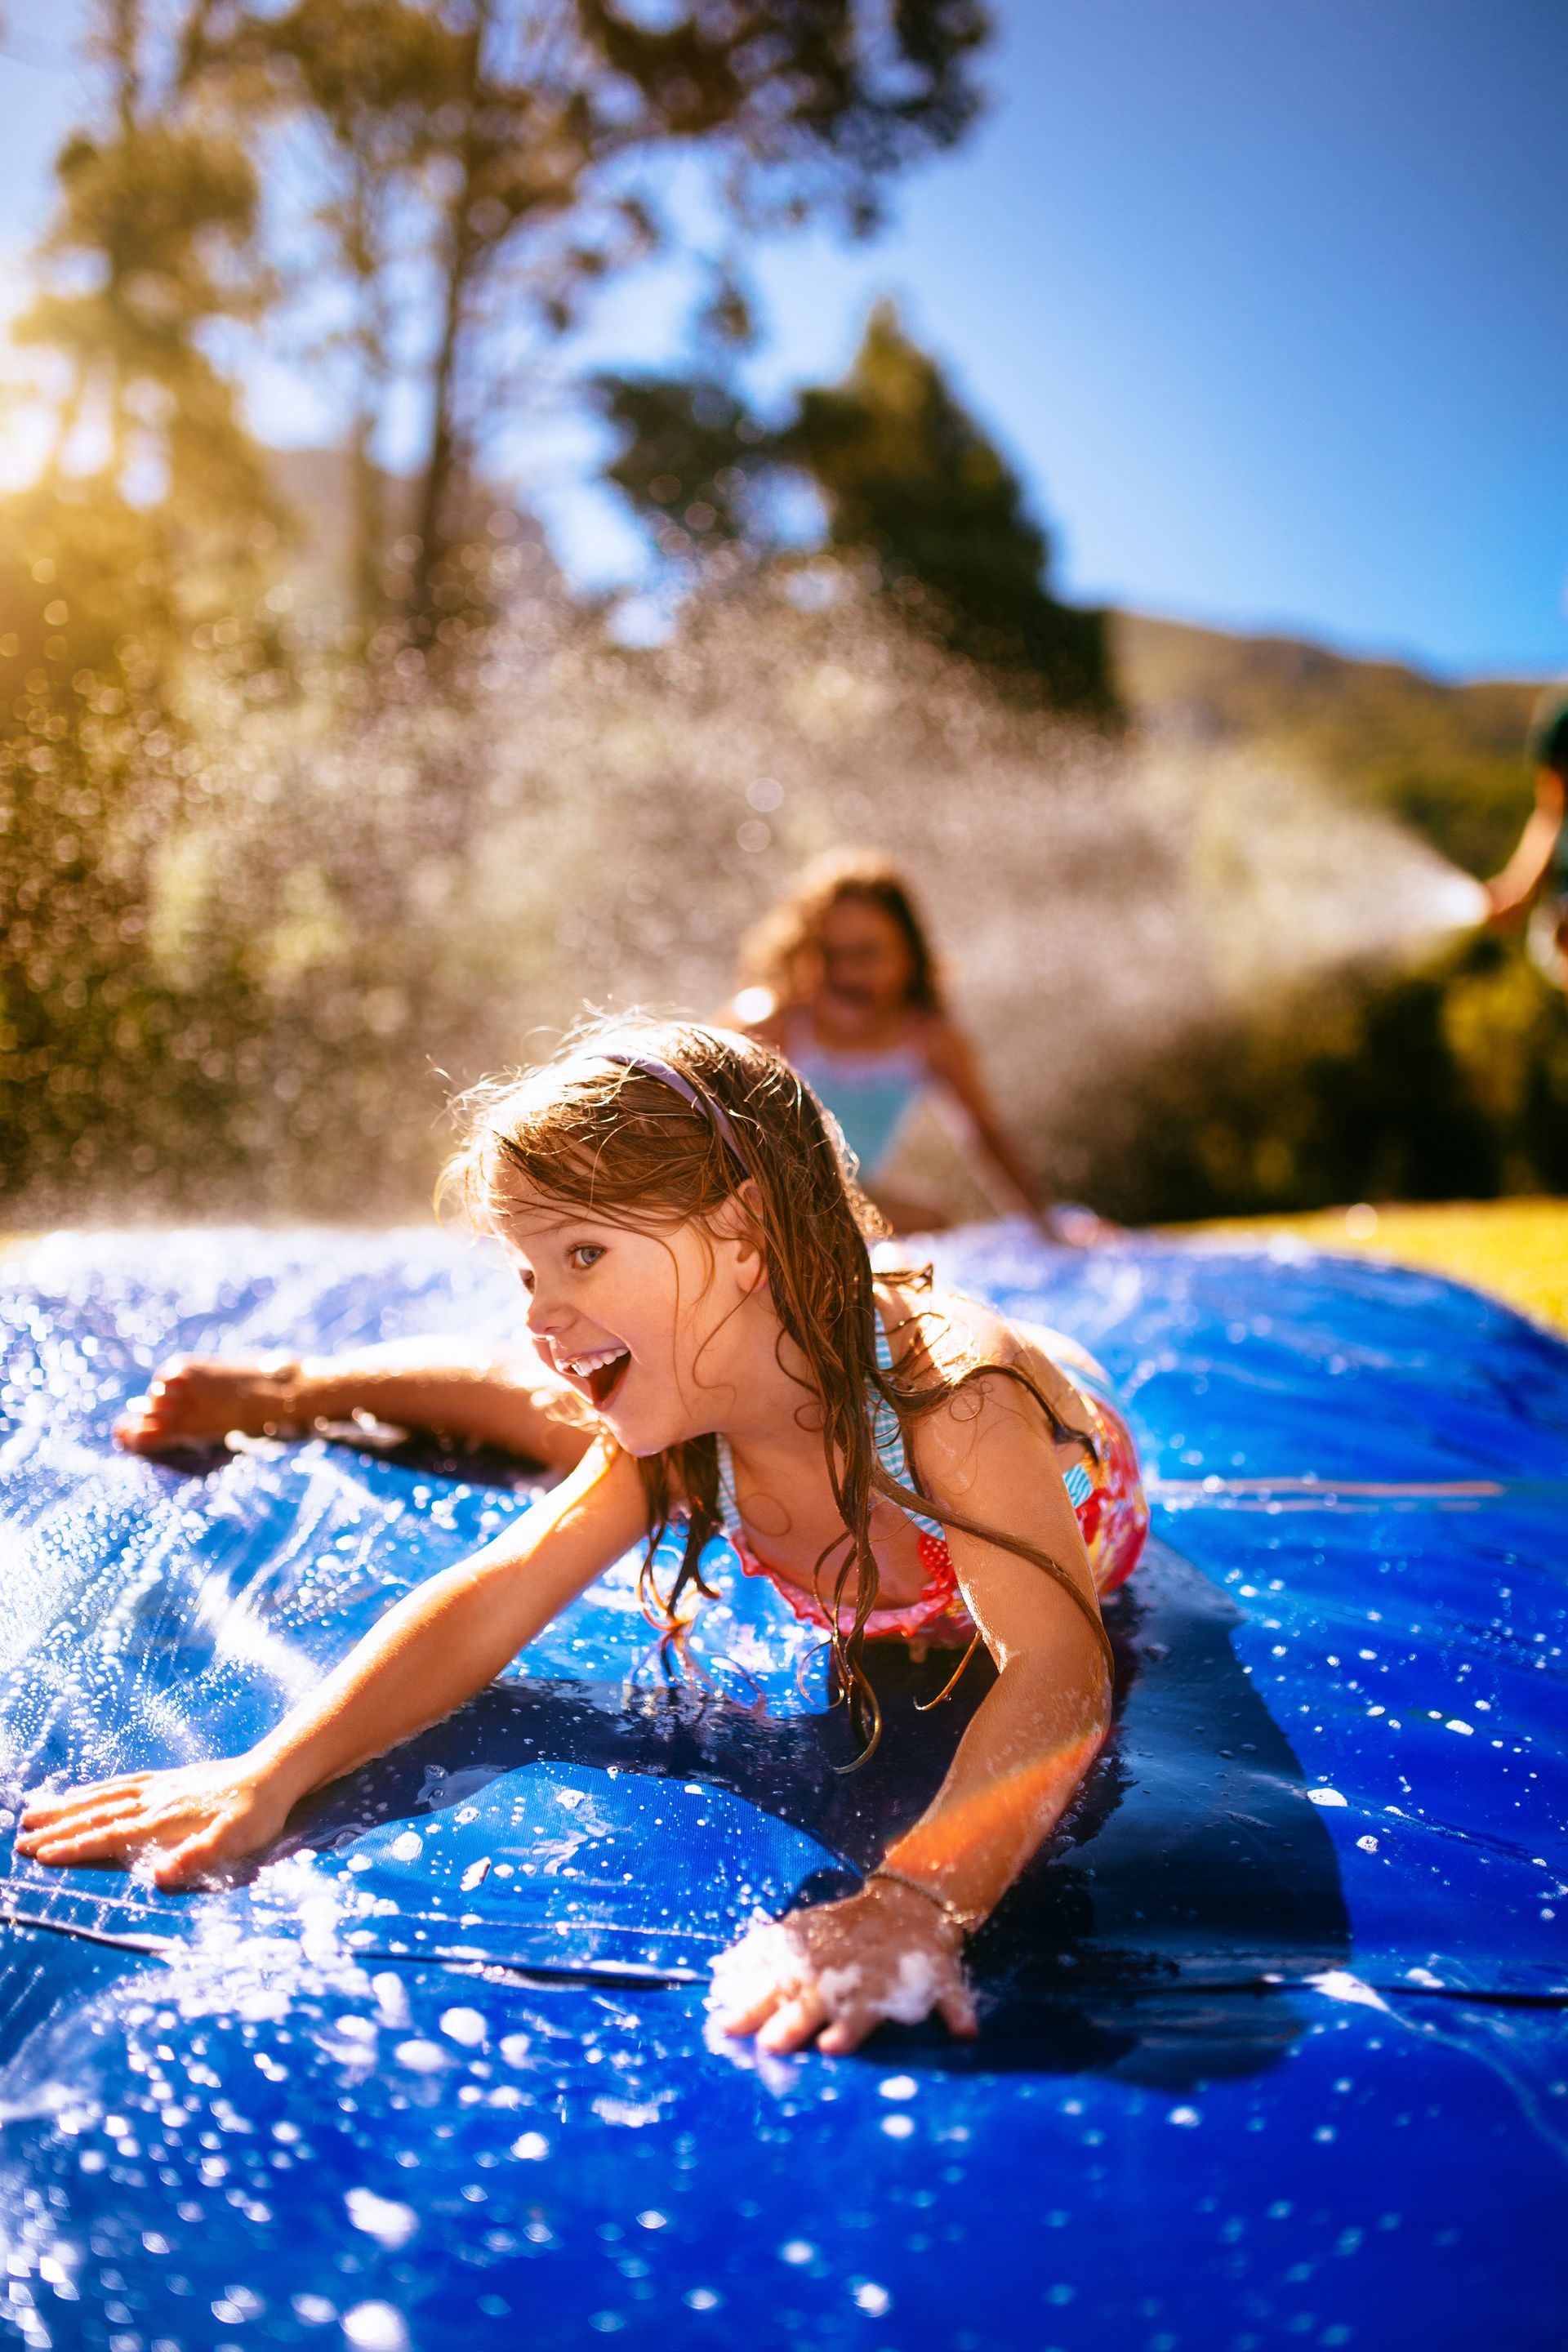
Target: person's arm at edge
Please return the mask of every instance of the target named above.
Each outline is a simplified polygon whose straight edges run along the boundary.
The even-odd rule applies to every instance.
[[[1501,871],[1485,883],[1494,923],[1506,924],[1521,914],[1534,898],[1548,869],[1563,821],[1565,797],[1568,788],[1562,774],[1544,767],[1537,772],[1535,804],[1512,855]]]

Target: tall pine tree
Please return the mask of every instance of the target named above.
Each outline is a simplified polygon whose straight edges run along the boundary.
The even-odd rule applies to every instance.
[[[690,565],[740,545],[759,562],[781,552],[770,488],[781,475],[806,476],[826,500],[828,547],[849,559],[873,558],[884,589],[915,624],[986,668],[1005,691],[1029,701],[1105,722],[1120,716],[1104,613],[1062,604],[1048,591],[1048,538],[1028,514],[1022,486],[991,441],[953,395],[936,362],[905,335],[889,304],[875,310],[850,374],[837,386],[805,391],[791,421],[775,431],[753,415],[723,375],[601,374],[592,388],[620,439],[605,473],[629,500],[666,557]]]
[[[953,648],[984,663],[1014,688],[1065,709],[1110,719],[1117,710],[1104,613],[1062,604],[1048,592],[1048,539],[1028,514],[1021,485],[997,449],[956,399],[938,365],[906,335],[890,303],[876,309],[848,376],[836,387],[807,391],[779,447],[806,467],[828,500],[830,542],[838,551],[875,557],[888,588],[905,598]]]

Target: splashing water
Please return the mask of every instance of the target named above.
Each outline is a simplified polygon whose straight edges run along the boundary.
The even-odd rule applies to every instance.
[[[261,1168],[270,1200],[325,1214],[403,1213],[426,1200],[447,1085],[532,1055],[589,1003],[709,1011],[730,992],[736,938],[806,858],[837,843],[874,844],[906,864],[952,965],[956,997],[1020,1126],[1051,1139],[1058,1177],[1093,1168],[1104,1104],[1119,1070],[1324,971],[1406,957],[1482,912],[1479,887],[1385,817],[1342,803],[1313,776],[1275,760],[1153,739],[1115,743],[1008,703],[983,676],[908,633],[855,582],[837,576],[805,598],[796,583],[756,582],[699,600],[668,646],[612,646],[594,621],[548,604],[519,607],[457,699],[427,692],[364,712],[329,671],[291,704],[257,708],[233,685],[205,688],[201,772],[156,860],[149,934],[163,973],[191,1003],[189,1060],[219,1088],[196,1111],[231,1149],[205,1186],[182,1177],[181,1208],[254,1208]]]

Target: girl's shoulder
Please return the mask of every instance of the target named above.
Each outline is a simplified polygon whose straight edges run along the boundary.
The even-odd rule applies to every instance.
[[[1076,1428],[1090,1417],[1083,1391],[1074,1375],[1074,1357],[1080,1357],[1079,1372],[1095,1371],[1094,1361],[1062,1336],[1007,1318],[990,1306],[955,1291],[900,1285],[896,1281],[879,1284],[896,1369],[920,1385],[951,1383],[951,1395],[929,1412],[933,1427],[945,1421],[972,1427],[976,1419],[1024,1417],[1033,1427],[1041,1423],[1039,1409],[1029,1398],[1029,1387],[1039,1391],[1059,1421]]]
[[[911,1007],[906,1016],[906,1038],[919,1049],[932,1075],[940,1078],[962,1078],[973,1068],[974,1052],[964,1032],[946,1012]]]

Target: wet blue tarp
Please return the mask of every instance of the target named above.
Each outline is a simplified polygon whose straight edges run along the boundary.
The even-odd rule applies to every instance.
[[[1563,1515],[1568,1465],[1568,1349],[1463,1290],[1365,1265],[1134,1246],[1078,1256],[995,1228],[946,1244],[943,1270],[980,1293],[1074,1331],[1109,1363],[1154,1483],[1157,1543],[1113,1615],[1120,1669],[1118,1734],[1069,1827],[978,1940],[981,2042],[890,2030],[857,2059],[763,2066],[705,2031],[700,1979],[753,1909],[844,1886],[928,1793],[974,1699],[917,1719],[922,1669],[886,1662],[887,1754],[856,1776],[811,1643],[761,1581],[737,1580],[701,1628],[697,1684],[667,1682],[622,1567],[461,1716],[315,1801],[247,1886],[166,1898],[114,1875],[8,1867],[0,2191],[12,2244],[10,2319],[27,2340],[133,2352],[291,2342],[403,2347],[578,2345],[620,2332],[661,2344],[865,2346],[867,2352],[1300,2344],[1561,2346],[1568,2097]],[[1,1637],[5,1786],[225,1750],[254,1736],[395,1597],[526,1507],[528,1477],[492,1461],[313,1443],[153,1465],[112,1454],[109,1420],[169,1349],[336,1345],[436,1329],[504,1333],[518,1307],[499,1267],[436,1236],[202,1235],[42,1242],[5,1261]]]

